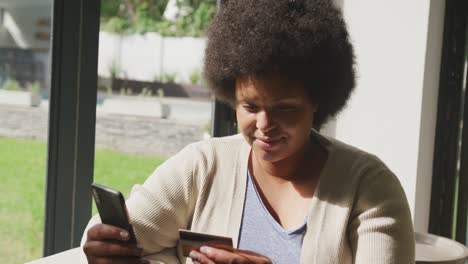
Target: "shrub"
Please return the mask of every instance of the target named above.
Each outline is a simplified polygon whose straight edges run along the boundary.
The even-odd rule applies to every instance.
[[[119,17],[112,17],[106,20],[101,20],[101,29],[104,31],[112,33],[122,33],[126,32],[130,25],[129,20],[125,18]]]
[[[40,93],[41,89],[41,86],[39,82],[37,81],[36,81],[32,83],[29,83],[27,87],[28,91],[30,91],[32,93]]]
[[[101,25],[101,30],[113,33],[126,34],[137,33],[142,34],[148,32],[157,32],[164,36],[180,37],[184,36],[197,37],[201,37],[205,35],[204,30],[206,26],[213,18],[216,11],[216,0],[179,0],[177,4],[179,8],[186,11],[179,14],[174,21],[168,20],[162,16],[167,5],[168,0],[151,0],[139,1],[133,0],[125,1],[121,4],[116,4],[116,2],[111,0],[102,0]]]
[[[111,80],[115,80],[113,79],[117,78],[121,71],[119,64],[118,64],[114,59],[108,69],[110,76]]]
[[[198,84],[200,80],[200,73],[198,69],[195,70],[194,70],[190,73],[189,77],[191,85],[192,84]]]
[[[7,90],[13,91],[17,91],[21,90],[21,86],[19,84],[16,80],[8,78],[7,81],[3,84],[2,89]]]
[[[175,82],[177,75],[176,73],[172,72],[173,73],[169,72],[164,72],[166,73],[163,73],[161,77],[161,81],[164,83],[175,83]]]

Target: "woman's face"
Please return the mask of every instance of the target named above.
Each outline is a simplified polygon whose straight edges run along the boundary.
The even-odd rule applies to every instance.
[[[258,79],[244,77],[240,78],[236,81],[236,111],[238,124],[242,134],[247,141],[252,147],[253,153],[259,158],[265,161],[274,162],[280,161],[292,156],[303,150],[304,146],[309,142],[309,136],[313,121],[313,114],[317,109],[316,105],[312,103],[306,94],[302,84],[280,77],[273,77]]]

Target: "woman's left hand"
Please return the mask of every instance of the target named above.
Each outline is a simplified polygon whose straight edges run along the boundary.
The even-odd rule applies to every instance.
[[[236,249],[232,252],[226,250],[214,248],[215,247],[202,246],[199,251],[194,250],[190,253],[190,257],[194,263],[207,264],[221,264],[225,263],[242,264],[272,264],[271,260],[267,257],[250,251]]]

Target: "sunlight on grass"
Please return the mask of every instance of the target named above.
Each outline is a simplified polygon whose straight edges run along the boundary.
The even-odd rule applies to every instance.
[[[0,137],[0,237],[0,263],[22,263],[35,259],[40,258],[42,254],[43,236],[45,187],[47,147],[45,142],[28,140],[22,140]],[[155,157],[131,155],[108,150],[97,150],[95,161],[95,181],[121,191],[127,197],[132,185],[136,183],[142,183],[147,177],[164,159]]]
[[[97,150],[95,158],[94,182],[104,185],[122,192],[125,198],[128,198],[131,188],[135,184],[142,184],[146,179],[164,160],[158,157],[138,156],[107,150]],[[93,215],[97,212],[93,202]]]

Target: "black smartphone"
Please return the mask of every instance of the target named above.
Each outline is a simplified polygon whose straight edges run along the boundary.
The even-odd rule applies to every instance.
[[[130,224],[124,198],[121,192],[99,184],[93,183],[92,186],[92,194],[102,222],[104,224],[112,225],[126,230],[129,232],[130,236],[129,243],[136,243],[135,235],[131,224]]]

